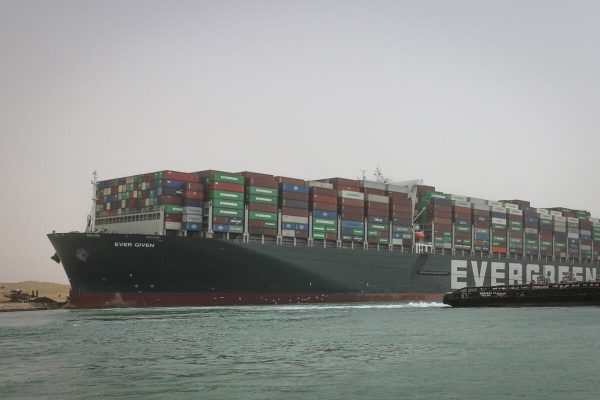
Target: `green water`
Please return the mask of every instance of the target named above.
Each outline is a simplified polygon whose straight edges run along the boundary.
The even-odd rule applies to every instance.
[[[600,387],[599,366],[600,308],[449,309],[438,304],[416,303],[384,304],[138,309],[0,313],[0,399],[95,399],[110,397],[120,399],[553,399],[598,399]]]

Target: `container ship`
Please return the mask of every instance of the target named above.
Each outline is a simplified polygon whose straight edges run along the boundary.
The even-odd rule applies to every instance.
[[[210,170],[190,172],[162,171],[101,181],[93,180],[93,205],[85,232],[52,233],[48,236],[56,252],[52,258],[63,266],[71,285],[70,306],[80,308],[118,307],[192,306],[422,300],[441,301],[446,292],[472,286],[518,285],[542,279],[558,283],[567,275],[578,281],[595,281],[600,263],[600,221],[588,212],[559,207],[535,208],[523,200],[488,200],[441,192],[419,180],[395,183],[385,181],[379,172],[374,180],[337,178],[306,180],[245,171],[237,173]]]

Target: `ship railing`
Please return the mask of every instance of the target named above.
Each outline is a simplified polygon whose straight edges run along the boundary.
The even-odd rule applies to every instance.
[[[286,246],[309,247],[340,248],[347,250],[378,251],[382,251],[398,253],[417,253],[416,246],[408,245],[391,245],[371,243],[365,246],[364,242],[357,242],[343,241],[339,243],[333,240],[328,240],[300,238],[284,237],[278,242],[277,238],[263,235],[249,235],[248,243],[282,245]],[[480,250],[458,249],[441,248],[433,246],[428,254],[469,257],[477,257],[502,260],[549,262],[556,262],[576,264],[600,265],[600,260],[568,258],[569,257],[555,257],[539,254],[535,255],[531,254],[527,254],[488,252]],[[231,240],[243,241],[242,234],[228,234],[216,232],[214,237]]]

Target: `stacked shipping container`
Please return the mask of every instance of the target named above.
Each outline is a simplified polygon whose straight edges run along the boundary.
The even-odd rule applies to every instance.
[[[472,246],[472,208],[471,203],[468,202],[466,197],[458,195],[450,195],[452,203],[452,217],[454,236],[454,246],[456,249],[471,250]]]
[[[278,184],[273,175],[245,171],[240,174],[245,177],[245,188],[248,224],[248,233],[252,235],[263,235],[273,237],[277,236],[278,228],[278,204],[279,195]]]
[[[313,239],[320,240],[337,240],[338,232],[338,227],[337,208],[338,210],[337,192],[331,183],[315,181],[310,181],[306,183],[309,188],[309,207],[312,212],[312,229],[311,234]]]
[[[199,172],[200,176],[204,179],[206,195],[204,196],[213,204],[212,213],[212,228],[214,232],[229,233],[233,233],[240,234],[244,232],[244,220],[245,216],[244,207],[244,179],[243,175],[226,172],[209,170]],[[205,219],[210,218],[205,212]]]
[[[282,221],[281,223],[282,227],[281,234],[283,237],[304,238],[308,238],[309,234],[309,188],[305,185],[305,181],[293,178],[279,177],[275,177],[279,185],[279,195]]]
[[[408,246],[412,245],[413,237],[413,207],[412,202],[405,188],[400,186],[396,186],[392,184],[386,184],[386,194],[389,198],[389,217],[391,221],[391,236],[393,245],[399,245]]]

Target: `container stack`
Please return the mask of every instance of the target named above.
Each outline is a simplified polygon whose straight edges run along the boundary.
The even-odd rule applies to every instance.
[[[426,204],[425,209],[421,215],[421,220],[425,228],[425,237],[426,241],[432,241],[435,248],[452,249],[452,203],[449,196],[440,192],[425,192],[421,200]]]
[[[343,178],[333,178],[325,180],[333,185],[333,189],[337,190],[338,204],[338,214],[341,218],[341,238],[343,241],[364,242],[365,230],[364,216],[365,210],[365,198],[364,193],[360,192],[360,187],[357,181]]]
[[[366,198],[365,205],[365,211],[367,218],[367,239],[369,243],[378,244],[389,244],[389,206],[390,199],[388,196],[375,194],[365,193]]]
[[[396,186],[392,184],[386,184],[386,193],[389,198],[389,217],[391,221],[391,230],[392,244],[395,245],[412,246],[413,236],[413,225],[412,221],[413,217],[413,206],[411,198],[408,197],[407,189],[401,186]]]
[[[337,191],[333,188],[333,184],[324,182],[314,181],[309,181],[305,183],[309,188],[309,208],[312,212],[312,238],[319,240],[337,240],[338,226],[337,212],[338,206]]]
[[[597,261],[600,260],[600,219],[596,218],[589,218],[592,223],[592,229],[593,251],[593,260]]]
[[[240,234],[244,232],[244,184],[245,180],[243,176],[239,174],[211,170],[209,171],[202,171],[198,173],[204,178],[206,195],[205,198],[212,202],[212,227],[214,232],[219,233],[233,233]],[[204,218],[208,218],[207,212]]]
[[[199,232],[203,231],[203,210],[204,186],[200,183],[185,182],[182,195],[183,199],[182,216],[182,228],[180,229],[190,232]]]
[[[579,219],[580,229],[580,249],[581,259],[586,260],[592,260],[592,233],[593,223],[588,219]]]
[[[472,250],[472,208],[471,203],[468,202],[466,196],[450,195],[452,206],[452,216],[454,235],[454,245],[455,249],[464,250]]]
[[[509,240],[508,244],[511,255],[512,254],[522,255],[524,247],[523,242],[524,235],[523,234],[523,212],[519,208],[518,204],[506,203],[505,205],[507,209],[508,217],[508,232]]]
[[[279,203],[282,213],[282,229],[281,233],[283,237],[302,238],[308,238],[309,221],[309,188],[305,185],[305,181],[300,179],[280,177],[275,178],[279,185]]]
[[[540,245],[540,255],[544,257],[553,257],[553,222],[552,217],[547,209],[537,209],[539,235]]]
[[[567,257],[573,259],[580,259],[580,231],[579,218],[575,217],[567,217]],[[568,215],[577,215],[574,213],[569,211]],[[565,214],[563,211],[563,215]]]
[[[473,236],[474,239],[473,244],[473,250],[477,252],[489,252],[490,248],[490,216],[489,207],[487,204],[486,200],[471,197],[468,199],[472,206]]]
[[[550,211],[553,221],[553,236],[554,252],[554,256],[560,258],[567,258],[567,231],[566,218],[562,216],[561,211],[554,211]]]
[[[245,171],[241,173],[245,180],[245,202],[247,206],[248,232],[251,235],[261,235],[273,237],[277,236],[278,222],[278,203],[279,195],[278,184],[273,175]]]
[[[492,244],[491,248],[493,253],[500,253],[507,254],[507,213],[506,209],[502,203],[494,201],[487,201],[490,208],[491,228],[491,240]]]
[[[539,220],[537,210],[529,206],[520,206],[523,213],[524,233],[524,255],[532,257],[538,257],[540,249],[539,232]]]

